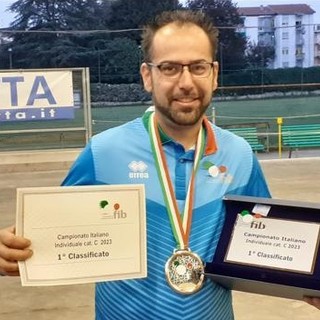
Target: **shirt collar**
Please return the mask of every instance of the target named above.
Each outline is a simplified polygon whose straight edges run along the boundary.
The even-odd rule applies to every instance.
[[[212,126],[206,116],[203,121],[203,125],[205,130],[206,138],[205,155],[209,155],[214,153],[218,150],[217,145],[213,127]],[[159,127],[160,138],[163,145],[164,144],[174,140],[170,137]],[[149,119],[152,113],[152,111],[146,111],[143,116],[142,119],[144,126],[148,132],[148,125]]]

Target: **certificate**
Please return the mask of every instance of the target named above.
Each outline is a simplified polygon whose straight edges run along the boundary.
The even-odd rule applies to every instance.
[[[312,274],[314,269],[314,264],[318,250],[320,225],[315,223],[300,222],[280,219],[260,218],[256,219],[249,215],[252,219],[245,218],[247,215],[243,216],[239,213],[234,228],[228,251],[225,258],[225,262],[230,262],[261,267],[265,267],[290,271]]]
[[[146,244],[146,228],[145,193],[143,185],[105,185],[103,186],[89,186],[34,188],[25,188],[17,189],[17,206],[16,229],[17,235],[30,239],[33,256],[24,262],[19,262],[22,286],[40,286],[76,284],[147,277]]]

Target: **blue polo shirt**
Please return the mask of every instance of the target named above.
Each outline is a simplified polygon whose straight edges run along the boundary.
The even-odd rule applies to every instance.
[[[197,293],[190,295],[183,295],[175,292],[167,285],[164,269],[166,261],[172,254],[176,244],[171,228],[151,148],[150,140],[146,124],[151,113],[146,113],[143,118],[139,118],[118,127],[110,129],[93,137],[75,162],[63,183],[65,185],[130,184],[144,184],[146,192],[147,234],[147,252],[148,274],[147,278],[132,280],[96,283],[96,319],[121,320],[151,320],[200,319],[229,320],[233,319],[231,292],[206,278],[204,285]],[[222,199],[225,194],[233,194],[266,197],[270,196],[263,174],[256,158],[247,142],[243,139],[204,120],[206,143],[205,153],[200,162],[195,182],[194,209],[190,237],[190,248],[206,262],[212,260],[222,227],[225,213]],[[161,139],[177,201],[181,210],[183,209],[194,160],[194,150],[185,151],[182,145],[171,139],[162,132]]]

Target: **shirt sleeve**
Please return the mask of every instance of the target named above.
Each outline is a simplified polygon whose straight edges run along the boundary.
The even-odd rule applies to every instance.
[[[249,196],[270,198],[271,196],[266,180],[256,156],[253,153],[253,161],[251,174],[245,189],[244,191],[244,195]]]
[[[88,143],[87,145],[73,164],[67,175],[63,181],[62,186],[88,185],[95,185],[100,184],[96,180],[95,175],[94,164],[91,146],[91,143]]]

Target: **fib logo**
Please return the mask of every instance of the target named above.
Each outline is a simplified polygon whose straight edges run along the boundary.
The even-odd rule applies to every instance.
[[[114,206],[109,206],[109,202],[107,200],[103,200],[101,201],[100,202],[100,207],[102,211],[102,219],[126,219],[127,217],[127,213],[121,209],[121,207],[119,203],[116,203],[112,205]]]
[[[264,229],[267,227],[266,226],[261,220],[259,221],[260,218],[262,218],[262,215],[257,213],[253,214],[250,213],[249,210],[243,210],[242,212],[238,214],[239,219],[237,220],[237,224],[246,226],[251,228],[252,229]]]

